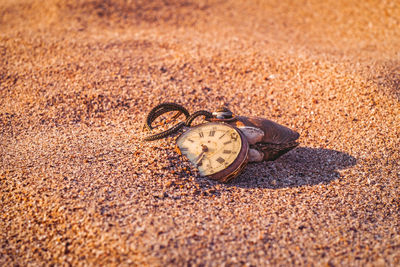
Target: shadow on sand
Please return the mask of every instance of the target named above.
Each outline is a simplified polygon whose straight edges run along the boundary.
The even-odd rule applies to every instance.
[[[230,184],[232,186],[246,188],[282,188],[295,187],[307,185],[314,185],[323,183],[327,183],[340,177],[340,173],[337,171],[356,165],[356,159],[348,154],[334,150],[315,148],[300,147],[272,162],[266,162],[253,164],[249,164],[243,173]]]

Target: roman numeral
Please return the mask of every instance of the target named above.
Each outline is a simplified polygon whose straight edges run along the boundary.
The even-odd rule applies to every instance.
[[[227,141],[222,144],[226,145],[232,142],[231,140]]]
[[[225,160],[221,157],[220,157],[215,160],[221,164],[225,162]]]
[[[230,154],[233,152],[230,150],[223,150],[223,153],[226,154]]]
[[[231,139],[235,140],[236,142],[238,138],[238,135],[234,133],[231,134]]]
[[[204,133],[202,132],[200,132],[198,133],[200,137],[204,137]]]
[[[215,130],[213,130],[209,132],[209,136],[214,136],[215,134]]]

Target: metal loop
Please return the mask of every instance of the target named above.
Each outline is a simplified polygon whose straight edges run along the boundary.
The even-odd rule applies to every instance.
[[[192,122],[198,117],[200,116],[204,116],[207,120],[207,118],[211,118],[213,117],[212,113],[209,112],[204,110],[199,110],[201,111],[198,111],[189,116],[186,120],[186,126],[189,127],[190,127]]]
[[[164,138],[177,132],[184,126],[185,126],[185,123],[183,122],[179,122],[179,123],[175,125],[169,129],[165,131],[155,134],[148,136],[143,139],[145,141],[153,141]]]
[[[144,141],[152,141],[164,138],[177,132],[184,126],[190,127],[193,121],[200,116],[204,116],[207,120],[213,117],[212,113],[208,112],[209,111],[201,110],[196,112],[191,115],[189,113],[184,107],[175,103],[167,103],[162,103],[153,108],[149,113],[146,118],[145,127],[150,131],[156,128],[152,126],[152,123],[160,116],[165,113],[172,111],[178,111],[171,119],[170,121],[174,121],[182,114],[184,114],[186,118],[185,122],[180,122],[176,124],[170,128],[162,132],[147,136],[144,139]]]
[[[189,117],[189,113],[186,108],[180,105],[179,104],[166,102],[167,103],[162,103],[153,108],[149,113],[146,119],[146,124],[145,126],[150,130],[154,129],[151,124],[158,117],[165,113],[172,111],[178,111],[178,113],[172,118],[176,118],[180,116],[179,115],[183,113],[185,115],[186,119]]]
[[[156,127],[151,126],[155,119],[163,114],[172,111],[179,111],[171,119],[172,121],[179,117],[183,113],[187,119],[189,116],[189,112],[182,106],[178,104],[174,103],[161,103],[152,109],[147,116],[145,125],[147,129],[152,130]],[[185,126],[185,122],[181,122],[166,130],[156,134],[150,135],[144,138],[144,141],[152,141],[164,138],[177,132],[184,126]]]

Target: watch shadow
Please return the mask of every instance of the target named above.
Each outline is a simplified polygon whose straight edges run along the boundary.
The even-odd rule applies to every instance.
[[[326,184],[341,177],[339,171],[357,164],[357,159],[346,153],[334,150],[318,148],[299,147],[293,150],[274,161],[258,163],[250,163],[242,174],[229,184],[231,186],[246,188],[269,188],[274,189],[296,187],[309,185]]]

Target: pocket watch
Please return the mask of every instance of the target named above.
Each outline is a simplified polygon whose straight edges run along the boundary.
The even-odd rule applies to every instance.
[[[295,141],[299,138],[299,133],[272,121],[266,119],[255,117],[234,116],[230,110],[224,107],[218,109],[213,113],[202,110],[196,112],[190,115],[188,111],[180,105],[175,103],[162,103],[151,110],[147,116],[145,126],[150,130],[155,129],[152,125],[154,121],[165,113],[173,111],[177,111],[177,113],[169,119],[165,119],[161,122],[165,124],[175,120],[183,114],[186,118],[184,122],[179,122],[169,129],[156,134],[149,135],[143,139],[146,141],[151,141],[167,137],[176,133],[186,126],[186,131],[179,136],[176,141],[176,149],[179,154],[185,156],[198,170],[201,175],[222,182],[229,182],[240,174],[248,162],[272,161],[296,147],[299,144]],[[205,116],[205,122],[196,126],[191,127],[192,122],[199,116]]]
[[[191,128],[179,136],[177,140],[177,149],[179,153],[187,157],[191,163],[196,166],[201,176],[205,176],[221,182],[228,182],[240,174],[248,162],[249,145],[243,133],[235,127],[222,122],[207,122]]]

